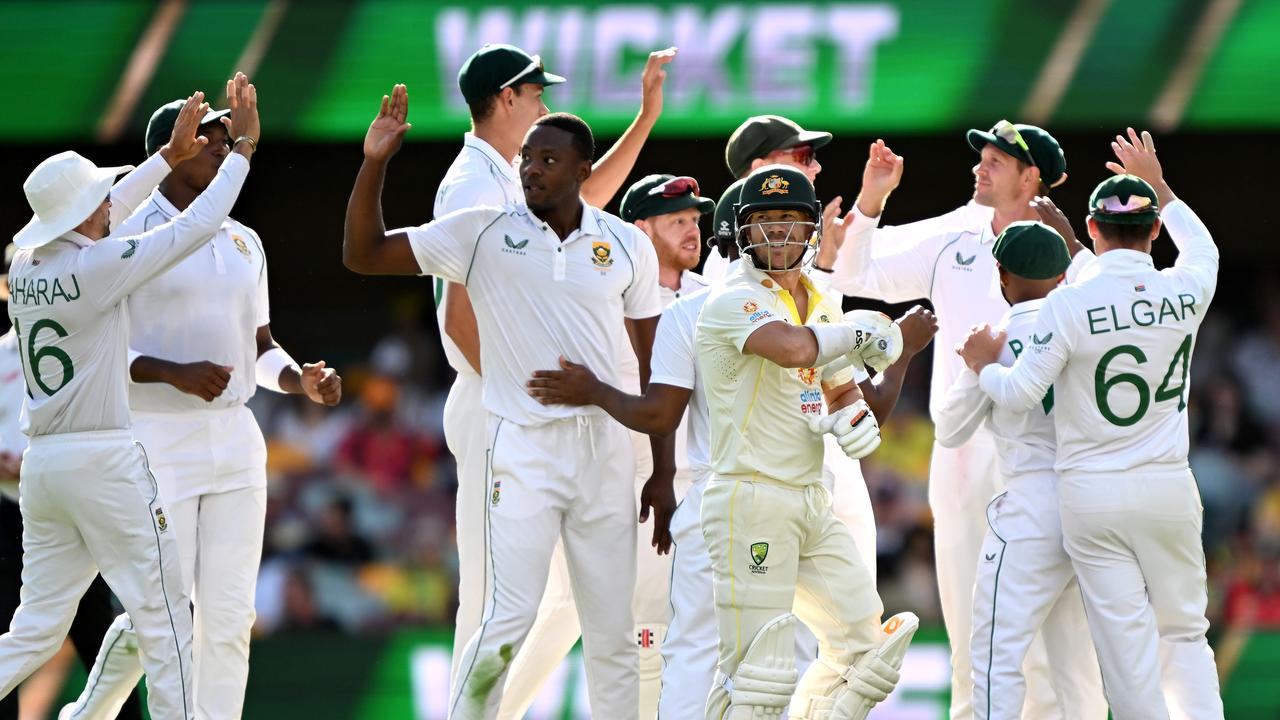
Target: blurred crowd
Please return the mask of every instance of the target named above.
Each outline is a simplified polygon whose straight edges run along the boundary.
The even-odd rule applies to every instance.
[[[451,378],[440,349],[430,298],[425,289],[396,303],[392,332],[373,347],[365,364],[341,368],[349,392],[341,407],[331,411],[304,399],[260,392],[250,404],[268,438],[270,486],[266,544],[258,591],[258,633],[318,628],[374,633],[404,624],[452,625],[457,574],[453,527],[456,475],[442,432],[442,409]],[[1260,277],[1247,303],[1216,305],[1202,327],[1193,361],[1190,405],[1191,460],[1205,506],[1204,534],[1210,579],[1210,616],[1216,630],[1280,628],[1280,277]],[[941,623],[926,484],[933,431],[927,412],[929,368],[931,348],[914,361],[897,410],[884,427],[882,447],[862,464],[876,516],[879,583],[886,609],[911,609],[927,622]]]

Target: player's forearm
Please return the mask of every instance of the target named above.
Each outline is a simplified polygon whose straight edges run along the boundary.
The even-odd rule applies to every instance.
[[[587,203],[595,207],[603,207],[608,204],[623,184],[633,168],[641,150],[657,120],[657,114],[648,112],[643,106],[640,112],[617,142],[593,166],[592,175],[582,184],[581,195]]]
[[[360,274],[379,274],[374,262],[379,246],[387,239],[381,203],[387,165],[386,161],[371,160],[366,157],[358,173],[348,203],[344,226],[343,263],[349,269]]]
[[[983,391],[990,396],[996,405],[1017,412],[1023,412],[1035,407],[1047,392],[1052,383],[1039,384],[1035,379],[1028,377],[1026,372],[1014,372],[1016,368],[1006,368],[995,362],[984,367],[979,374],[979,383]]]
[[[475,373],[480,374],[480,342],[477,323],[469,297],[464,286],[458,283],[448,282],[445,292],[447,296],[443,326],[445,333],[456,345]]]
[[[675,444],[675,432],[664,435],[650,435],[649,440],[653,465],[653,476],[665,479],[669,481],[673,479],[676,472]]]
[[[129,366],[130,378],[134,383],[157,383],[174,384],[174,378],[179,367],[178,363],[144,355],[140,355],[133,360]]]
[[[899,399],[911,357],[904,356],[897,362],[890,366],[875,378],[862,384],[863,393],[868,404],[879,421],[883,422],[891,415]]]
[[[597,405],[622,425],[634,431],[658,437],[669,435],[678,427],[681,413],[674,413],[674,420],[657,399],[644,396],[631,395],[604,383],[598,383],[598,387],[592,392],[592,404]]]

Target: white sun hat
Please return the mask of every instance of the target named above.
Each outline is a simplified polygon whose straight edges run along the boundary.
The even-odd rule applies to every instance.
[[[46,159],[35,168],[22,185],[28,201],[34,213],[33,219],[12,238],[19,249],[33,249],[44,245],[76,227],[89,218],[108,195],[116,177],[135,168],[131,165],[99,168],[86,158],[72,151],[66,151]]]

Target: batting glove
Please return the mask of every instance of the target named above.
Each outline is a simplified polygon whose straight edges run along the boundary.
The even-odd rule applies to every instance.
[[[842,450],[852,459],[860,459],[868,455],[878,447],[881,441],[878,422],[865,400],[858,401],[831,414],[811,418],[809,424],[811,431],[819,435],[829,433],[833,434]]]
[[[872,367],[878,373],[882,372],[899,359],[903,349],[903,342],[900,328],[896,322],[883,313],[867,310],[854,310],[844,315],[843,323],[855,327],[865,339],[855,349],[824,367],[822,371],[822,382],[830,382],[839,373],[849,367],[860,366]]]

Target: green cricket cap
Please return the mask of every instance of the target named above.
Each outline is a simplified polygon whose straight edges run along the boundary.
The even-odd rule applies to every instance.
[[[967,132],[967,141],[971,148],[979,153],[986,144],[991,144],[1010,156],[1033,165],[1039,169],[1042,183],[1051,189],[1065,181],[1067,166],[1064,154],[1059,143],[1050,133],[1036,126],[1023,124],[1014,124],[1003,119],[988,131],[972,129]],[[1027,147],[1023,148],[1017,141],[1019,136]]]
[[[1159,209],[1158,197],[1153,187],[1143,179],[1133,175],[1122,174],[1111,177],[1098,185],[1090,196],[1089,205],[1089,215],[1099,222],[1122,224],[1152,224],[1159,216]]]
[[[625,193],[620,205],[619,217],[629,222],[675,212],[689,208],[697,208],[702,215],[712,213],[717,205],[712,199],[699,196],[699,185],[693,177],[664,174],[653,174],[645,177],[633,184]]]
[[[766,157],[771,152],[803,145],[811,145],[815,150],[829,143],[833,137],[830,132],[806,131],[792,120],[776,115],[751,116],[732,133],[726,148],[726,163],[732,176],[738,179],[748,172],[753,160]]]
[[[472,103],[498,93],[504,88],[526,83],[531,83],[546,86],[565,82],[565,78],[545,71],[540,56],[531,55],[516,46],[505,44],[486,44],[467,59],[459,70],[458,79],[460,91],[467,102]]]
[[[181,110],[185,103],[186,99],[178,99],[163,105],[153,112],[147,125],[144,142],[146,154],[150,156],[156,152],[168,142]],[[217,121],[219,118],[230,115],[230,109],[216,110],[210,109],[200,121],[201,126]]]
[[[992,252],[999,265],[1012,274],[1031,280],[1041,280],[1055,277],[1065,272],[1072,260],[1063,237],[1054,229],[1038,221],[1019,221],[1009,224],[995,242]]]

